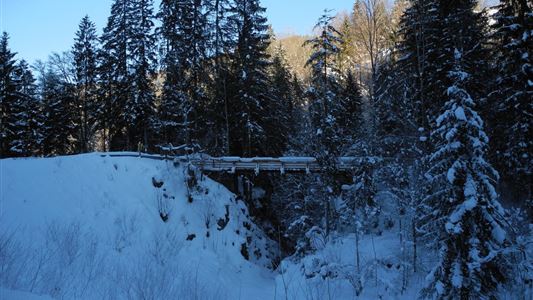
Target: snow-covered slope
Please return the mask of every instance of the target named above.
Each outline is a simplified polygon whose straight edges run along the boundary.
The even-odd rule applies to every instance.
[[[264,288],[274,283],[273,276],[267,268],[274,254],[268,252],[270,240],[250,221],[245,205],[221,185],[197,173],[192,175],[185,166],[172,162],[133,157],[114,157],[98,154],[42,159],[12,159],[0,160],[0,286],[7,290],[15,290],[68,299],[179,299],[273,299],[274,288]]]
[[[0,159],[0,299],[259,299],[415,299],[429,269],[435,262],[432,252],[419,252],[417,260],[418,273],[413,274],[412,247],[408,242],[400,243],[399,233],[408,234],[409,228],[400,230],[397,222],[384,232],[360,234],[358,244],[353,233],[332,233],[327,239],[322,236],[309,236],[316,251],[301,257],[288,257],[275,271],[268,269],[279,248],[250,220],[245,204],[221,185],[182,164],[163,160],[96,153],[76,156],[39,159]],[[383,199],[382,214],[392,217],[396,209],[385,206],[393,200]],[[357,245],[359,245],[359,263],[357,263]]]

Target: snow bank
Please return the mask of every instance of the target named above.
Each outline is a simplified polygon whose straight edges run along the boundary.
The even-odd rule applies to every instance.
[[[42,296],[26,292],[17,291],[0,288],[0,299],[19,300],[49,300],[53,299],[47,296]]]
[[[0,284],[6,290],[24,291],[59,298],[94,299],[171,298],[190,299],[266,299],[273,298],[273,274],[267,269],[274,255],[268,251],[271,242],[250,220],[246,206],[222,186],[176,162],[134,157],[111,157],[99,154],[41,159],[12,159],[0,160],[0,268],[2,272]]]
[[[357,264],[356,239],[355,234],[336,236],[331,238],[315,253],[304,257],[300,260],[284,260],[279,274],[276,279],[278,290],[282,291],[283,299],[286,290],[288,299],[416,299],[420,288],[421,277],[414,276],[407,270],[411,267],[408,263],[408,257],[402,257],[401,248],[398,238],[394,233],[389,232],[380,236],[364,235],[359,236],[359,268]]]

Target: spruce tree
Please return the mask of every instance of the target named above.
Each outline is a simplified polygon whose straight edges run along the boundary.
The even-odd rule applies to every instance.
[[[269,115],[265,123],[265,128],[268,142],[271,147],[268,155],[277,156],[282,156],[287,149],[289,135],[294,126],[293,122],[294,100],[292,90],[292,76],[286,59],[284,50],[280,44],[275,48],[275,53],[273,57],[271,69],[271,88],[272,88],[270,101],[266,102],[266,110]]]
[[[142,144],[142,150],[147,150],[151,143],[150,136],[151,128],[153,123],[155,94],[153,84],[156,60],[155,53],[155,43],[153,5],[153,0],[131,0],[130,6],[131,32],[130,41],[127,49],[129,54],[128,63],[130,71],[129,78],[131,79],[132,93],[132,98],[125,104],[125,116],[127,131],[127,144],[129,149],[137,149]]]
[[[206,3],[208,14],[207,18],[208,22],[209,48],[208,55],[212,63],[209,70],[212,74],[212,80],[208,89],[210,101],[206,113],[211,117],[207,126],[211,126],[212,134],[207,146],[213,154],[221,154],[226,155],[230,153],[230,124],[229,97],[231,92],[230,83],[232,77],[230,73],[231,61],[230,54],[235,47],[237,32],[230,19],[232,4],[232,0],[207,0]]]
[[[269,80],[268,74],[269,58],[267,51],[270,38],[268,32],[267,20],[264,16],[265,8],[261,6],[258,0],[235,0],[229,20],[234,31],[238,33],[234,52],[232,57],[231,72],[229,76],[229,85],[230,95],[228,99],[228,106],[230,137],[230,154],[250,157],[266,153],[268,149],[264,124],[264,118],[270,113],[265,110],[265,102],[270,101],[271,96],[268,92]]]
[[[79,146],[78,151],[83,153],[92,150],[92,142],[96,126],[97,94],[97,47],[98,39],[95,25],[86,15],[80,22],[72,52],[74,57],[74,66],[76,74],[75,80],[77,97],[77,118],[76,125],[78,134]]]
[[[7,157],[15,155],[17,153],[17,149],[12,149],[13,143],[17,136],[17,125],[18,119],[17,114],[21,112],[18,110],[20,98],[18,92],[19,83],[15,75],[16,67],[15,53],[11,52],[8,43],[9,38],[7,33],[4,32],[0,40],[0,125],[0,157]]]
[[[494,298],[499,285],[505,280],[506,266],[502,251],[505,245],[506,237],[503,215],[504,211],[498,201],[498,195],[494,187],[498,174],[485,159],[488,138],[483,130],[484,124],[475,108],[476,104],[466,89],[469,75],[462,67],[464,57],[459,49],[454,50],[455,61],[453,69],[449,72],[450,86],[447,90],[448,100],[443,108],[443,112],[436,120],[436,127],[432,137],[436,142],[435,152],[430,156],[431,167],[427,175],[433,187],[432,192],[422,203],[423,211],[427,214],[422,217],[423,222],[420,228],[424,234],[436,237],[440,253],[440,261],[428,276],[428,285],[424,291],[427,295],[433,295],[440,299]]]
[[[503,179],[507,182],[512,183],[512,189],[516,198],[532,199],[533,195],[532,175],[533,155],[533,125],[532,121],[533,109],[533,59],[533,4],[529,1],[516,1],[504,0],[496,7],[497,12],[492,16],[495,22],[492,26],[493,32],[491,39],[493,46],[493,61],[495,78],[493,82],[487,114],[492,132],[491,147],[493,160],[502,174]]]
[[[428,132],[430,123],[443,104],[443,90],[447,87],[441,79],[446,77],[445,70],[439,67],[438,59],[443,55],[440,45],[443,19],[440,13],[439,1],[433,0],[412,0],[411,4],[401,18],[399,33],[401,37],[397,47],[398,59],[395,63],[397,75],[393,82],[400,84],[403,89],[408,91],[409,101],[413,103],[414,114],[417,127]]]
[[[339,126],[338,121],[335,117],[338,107],[337,97],[339,96],[341,88],[338,80],[339,72],[336,59],[340,51],[339,45],[343,43],[339,33],[332,25],[333,18],[326,10],[314,27],[319,30],[319,35],[305,42],[314,49],[306,65],[312,68],[311,86],[306,94],[310,104],[311,123],[314,131],[313,154],[317,159],[323,170],[322,174],[317,177],[317,181],[324,204],[319,204],[324,207],[324,228],[327,236],[331,229],[332,212],[330,208],[333,197],[338,191],[334,178],[338,176],[337,159],[340,155],[340,145],[341,141],[338,130]]]
[[[74,113],[76,98],[75,100],[74,86],[64,80],[60,74],[49,65],[40,79],[41,83],[41,95],[43,120],[42,125],[42,151],[45,156],[60,155],[73,154],[75,147],[71,144],[76,141],[74,137],[75,133],[75,117]]]
[[[312,68],[312,83],[311,87],[307,92],[307,96],[310,101],[310,106],[311,120],[316,132],[317,144],[317,155],[326,168],[334,168],[336,162],[333,160],[338,156],[339,152],[338,146],[339,138],[337,131],[338,124],[333,114],[337,109],[337,103],[336,99],[340,92],[341,88],[339,82],[339,72],[336,59],[340,51],[339,45],[343,43],[339,32],[333,27],[332,23],[333,17],[326,12],[320,18],[315,28],[321,30],[318,36],[307,41],[305,44],[312,46],[313,52],[306,65]]]
[[[138,150],[141,145],[144,151],[151,143],[150,135],[153,124],[155,94],[153,84],[155,69],[155,40],[153,18],[152,0],[115,0],[111,8],[111,13],[101,38],[102,48],[99,54],[99,76],[101,88],[99,94],[101,105],[101,121],[104,125],[104,133],[106,133],[110,150]]]
[[[110,15],[101,37],[102,47],[99,53],[99,76],[101,80],[99,94],[101,105],[99,113],[100,122],[104,135],[104,148],[111,151],[131,149],[132,145],[127,145],[127,139],[125,130],[127,123],[124,111],[127,103],[133,101],[133,91],[129,69],[130,56],[129,55],[129,45],[132,35],[133,21],[131,18],[131,0],[115,0],[112,5]]]
[[[14,115],[17,119],[16,134],[16,139],[12,141],[11,149],[15,151],[18,156],[31,156],[39,153],[42,142],[41,132],[42,118],[40,111],[40,104],[37,98],[37,88],[35,84],[35,80],[29,66],[26,61],[22,60],[17,64],[15,73],[19,85],[17,90],[18,94],[18,100],[14,107],[18,112]]]
[[[342,138],[341,145],[345,148],[351,146],[353,142],[361,133],[360,128],[363,122],[363,97],[358,83],[352,70],[348,70],[341,83],[341,89],[337,100],[337,104],[333,113],[339,125],[338,128],[338,135]]]
[[[207,124],[209,115],[204,111],[207,104],[207,94],[205,89],[208,77],[204,63],[207,58],[209,43],[207,11],[203,1],[196,0],[180,1],[162,1],[159,16],[162,21],[161,31],[165,44],[165,63],[167,68],[163,100],[166,109],[170,109],[169,113],[161,111],[165,115],[175,115],[175,125],[180,124],[176,130],[183,133],[181,143],[198,143],[200,138],[204,137],[207,130],[202,124]],[[175,102],[174,110],[166,104]]]

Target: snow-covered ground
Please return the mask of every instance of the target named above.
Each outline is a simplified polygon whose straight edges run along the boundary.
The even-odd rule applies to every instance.
[[[406,268],[401,256],[400,245],[396,236],[392,232],[379,236],[361,236],[359,254],[360,263],[358,270],[356,260],[355,235],[338,236],[322,246],[315,254],[305,256],[301,261],[295,261],[291,259],[284,260],[283,265],[284,275],[276,278],[277,286],[282,288],[287,287],[288,299],[415,299],[425,277],[411,274],[410,268]]]
[[[356,273],[354,236],[340,236],[318,247],[317,253],[299,260],[288,258],[277,271],[268,268],[277,248],[251,221],[245,205],[221,185],[197,173],[198,188],[187,188],[188,167],[169,161],[132,157],[111,157],[104,154],[89,154],[75,156],[40,159],[1,159],[0,256],[2,299],[25,299],[30,292],[36,297],[103,299],[162,299],[169,298],[192,299],[352,299],[363,285],[360,296],[369,299],[387,295],[408,298],[414,295],[397,288],[399,272],[395,271],[398,251],[393,234],[377,237],[361,236],[360,271]],[[167,222],[163,221],[160,212],[168,215]],[[378,248],[375,258],[373,248]]]
[[[172,162],[128,157],[108,157],[97,154],[41,159],[12,159],[0,160],[1,175],[0,230],[0,273],[1,299],[13,298],[17,291],[31,292],[36,295],[48,295],[55,298],[72,299],[86,298],[91,299],[178,299],[272,299],[274,295],[274,276],[268,268],[272,254],[267,250],[268,239],[250,220],[245,205],[221,185],[197,173],[198,187],[189,192],[186,184],[187,168]],[[167,222],[163,221],[160,212],[168,214]],[[248,260],[243,257],[242,251],[247,252]]]
[[[359,236],[359,269],[356,260],[356,243],[354,234],[332,235],[327,242],[319,237],[314,238],[315,253],[301,258],[286,258],[277,270],[271,270],[271,259],[276,256],[278,247],[249,219],[247,207],[223,186],[198,173],[190,172],[184,163],[137,157],[115,157],[97,153],[83,155],[41,159],[0,159],[0,299],[169,299],[415,299],[430,262],[427,257],[419,257],[419,272],[413,276],[409,263],[412,252],[399,242],[397,226],[380,234]],[[197,187],[189,183],[198,181]]]

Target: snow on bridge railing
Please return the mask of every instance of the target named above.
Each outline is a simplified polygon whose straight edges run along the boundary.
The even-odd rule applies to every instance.
[[[256,157],[252,158],[232,157],[212,157],[203,155],[201,156],[193,156],[179,157],[178,159],[190,161],[194,165],[200,169],[205,171],[216,172],[227,172],[234,173],[238,171],[253,171],[257,174],[261,171],[278,171],[282,174],[286,172],[304,172],[309,173],[322,171],[323,168],[315,157],[280,157],[276,158],[270,157]],[[351,170],[365,162],[375,163],[376,159],[367,157],[342,157],[338,159],[337,168],[340,171],[347,171]]]
[[[204,154],[195,154],[183,156],[174,156],[147,154],[135,152],[117,152],[115,153],[102,154],[102,156],[121,157],[136,157],[161,160],[168,159],[172,159],[176,161],[187,162],[195,166],[201,170],[209,172],[225,172],[234,173],[240,171],[252,171],[257,174],[262,171],[271,172],[275,171],[283,174],[286,172],[303,172],[307,173],[320,172],[324,169],[315,157],[280,157],[276,158],[270,157],[262,157],[246,158],[233,156],[221,157],[214,157]],[[375,157],[351,157],[340,157],[337,161],[337,169],[340,171],[350,171],[364,163],[375,163],[381,160]]]

